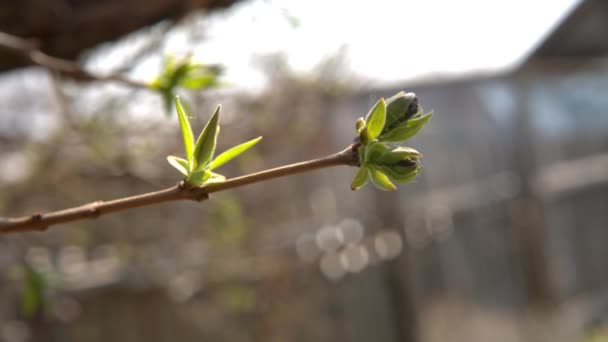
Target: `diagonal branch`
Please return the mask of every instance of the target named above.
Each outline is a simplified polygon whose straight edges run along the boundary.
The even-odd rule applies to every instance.
[[[342,165],[358,166],[358,160],[357,145],[352,145],[343,151],[326,157],[279,167],[230,179],[220,183],[211,184],[203,187],[189,187],[184,181],[172,187],[158,191],[107,201],[98,201],[80,206],[52,212],[21,217],[9,218],[0,218],[0,234],[41,230],[45,230],[52,225],[70,222],[79,220],[96,218],[102,215],[166,202],[181,200],[192,200],[201,201],[209,198],[209,194],[290,175],[312,171],[318,169]]]
[[[112,81],[121,83],[134,88],[149,89],[149,85],[144,82],[136,81],[128,78],[120,74],[114,74],[100,75],[87,71],[73,61],[57,58],[46,54],[35,47],[35,44],[28,40],[2,32],[0,32],[0,49],[2,49],[22,56],[27,60],[32,63],[60,73],[60,74],[79,81]]]

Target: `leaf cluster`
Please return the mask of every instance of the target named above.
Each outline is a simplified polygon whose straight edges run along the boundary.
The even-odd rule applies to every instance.
[[[219,121],[221,106],[218,105],[215,111],[195,142],[193,132],[187,115],[178,97],[175,97],[175,103],[179,121],[185,149],[186,159],[181,158],[174,156],[168,156],[167,159],[170,164],[184,175],[186,183],[192,186],[202,186],[212,183],[223,182],[226,178],[222,175],[212,171],[219,167],[252,147],[260,141],[262,137],[256,138],[236,146],[222,153],[214,158],[218,135],[220,130]]]
[[[216,65],[207,65],[193,62],[190,57],[179,59],[170,55],[164,58],[163,69],[160,74],[153,80],[149,84],[151,88],[158,91],[163,98],[166,112],[169,113],[175,97],[176,89],[181,87],[192,90],[197,90],[215,87],[219,85],[218,79],[222,71],[220,67]]]
[[[396,190],[395,182],[404,184],[412,181],[421,170],[420,159],[423,155],[410,147],[395,146],[418,134],[431,118],[432,113],[425,113],[419,104],[416,94],[400,92],[385,101],[382,97],[364,118],[357,119],[356,127],[358,134],[358,141],[360,145],[358,149],[360,167],[352,182],[351,189],[356,190],[364,186],[370,179],[377,188],[384,190]]]

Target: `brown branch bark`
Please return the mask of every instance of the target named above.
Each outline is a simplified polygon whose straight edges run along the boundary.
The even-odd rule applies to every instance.
[[[234,0],[79,0],[21,0],[15,1],[5,0],[0,2],[0,31],[26,38],[36,38],[39,49],[50,55],[63,59],[74,60],[85,51],[106,42],[113,41],[138,30],[166,21],[175,22],[195,11],[203,10],[208,13],[223,10],[238,2]],[[4,54],[0,50],[0,73],[6,71],[26,66],[31,63],[25,59],[15,55]]]
[[[203,187],[189,187],[184,181],[172,187],[158,191],[107,201],[98,201],[75,207],[57,211],[20,217],[8,218],[0,218],[0,233],[9,233],[46,230],[50,226],[79,220],[96,218],[102,215],[125,210],[167,202],[181,200],[192,200],[201,201],[209,198],[209,194],[277,178],[334,166],[345,165],[358,166],[358,155],[355,146],[351,146],[343,151],[326,157],[279,167],[230,179],[220,183],[211,184]]]
[[[84,69],[75,62],[50,56],[44,53],[35,47],[35,44],[30,41],[0,31],[0,49],[22,56],[32,63],[46,68],[56,72],[62,75],[78,81],[112,81],[121,83],[131,87],[137,88],[148,89],[148,83],[132,80],[120,74],[114,74],[100,75],[92,73]]]

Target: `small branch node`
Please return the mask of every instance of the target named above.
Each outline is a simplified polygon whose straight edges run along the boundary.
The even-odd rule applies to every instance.
[[[201,188],[196,187],[194,188],[189,189],[190,194],[191,194],[190,198],[195,201],[200,202],[209,199],[209,193],[204,190]]]
[[[100,212],[98,208],[93,207],[88,209],[87,214],[88,217],[95,218],[100,216]]]

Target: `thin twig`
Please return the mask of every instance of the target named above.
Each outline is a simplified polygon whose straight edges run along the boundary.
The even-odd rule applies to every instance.
[[[75,80],[82,81],[112,81],[121,83],[136,88],[149,89],[148,83],[132,80],[120,74],[113,74],[101,75],[95,74],[84,69],[76,63],[72,61],[50,56],[39,50],[31,41],[2,32],[0,32],[0,49],[21,55],[31,63],[50,69]]]
[[[345,165],[357,166],[358,156],[355,146],[351,146],[343,151],[326,157],[288,165],[230,179],[220,183],[211,184],[203,187],[190,187],[184,182],[172,187],[158,191],[107,201],[98,201],[75,207],[57,211],[21,217],[9,218],[0,218],[0,233],[10,233],[42,230],[46,230],[49,226],[73,221],[96,218],[109,213],[128,210],[129,209],[178,200],[192,200],[201,201],[209,198],[209,194],[221,191],[277,178],[334,166]]]

